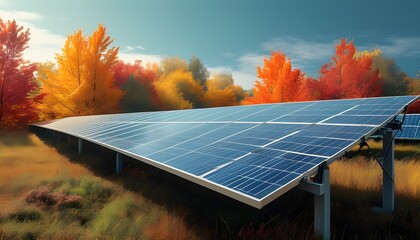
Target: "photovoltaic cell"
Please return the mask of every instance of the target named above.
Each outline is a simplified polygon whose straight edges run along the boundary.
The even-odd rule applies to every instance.
[[[215,108],[171,111],[73,117],[35,124],[37,126],[62,132],[93,142],[145,162],[258,208],[262,207],[291,188],[297,185],[304,177],[314,173],[319,165],[324,162],[330,163],[356,144],[363,137],[368,137],[400,113],[406,105],[415,100],[417,96],[401,96],[393,97],[269,104]],[[404,126],[404,134],[418,135],[418,122],[408,117],[404,123],[417,124]]]
[[[402,126],[402,131],[399,131],[396,135],[395,139],[419,140],[420,140],[420,114],[406,114]],[[401,121],[403,119],[403,115],[400,115],[396,118]]]

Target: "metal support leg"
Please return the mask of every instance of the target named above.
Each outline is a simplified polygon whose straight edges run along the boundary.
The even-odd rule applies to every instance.
[[[329,170],[327,166],[322,172],[322,183],[317,183],[306,180],[302,181],[298,188],[311,193],[314,194],[314,231],[316,235],[321,237],[325,240],[330,240],[330,185]]]
[[[323,176],[322,176],[324,188],[324,193],[321,195],[314,195],[314,230],[316,235],[320,236],[324,239],[330,239],[330,188],[329,169],[325,168],[323,171]]]
[[[383,175],[383,203],[382,207],[384,212],[394,212],[394,189],[395,187],[393,179],[394,179],[394,142],[392,138],[394,132],[390,129],[383,132],[383,155],[387,152],[386,156],[383,156],[383,168],[384,168]],[[391,178],[387,175],[390,174]]]
[[[82,140],[80,137],[78,140],[78,152],[79,154],[82,153]]]
[[[122,170],[122,156],[121,154],[117,152],[116,155],[116,173],[119,174]]]
[[[69,134],[67,137],[67,140],[68,148],[71,144],[71,138]]]

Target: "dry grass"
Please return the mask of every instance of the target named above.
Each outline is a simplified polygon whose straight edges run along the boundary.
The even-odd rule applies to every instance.
[[[24,137],[17,135],[24,140],[20,141],[16,140],[12,141],[11,138],[16,138],[17,133],[0,132],[0,188],[2,193],[17,192],[21,192],[38,185],[45,181],[49,181],[58,177],[62,178],[71,177],[77,178],[83,175],[89,174],[88,170],[80,165],[72,164],[68,159],[61,155],[53,148],[47,146],[38,138],[34,134],[29,134]]]
[[[185,239],[187,235],[189,240],[193,236],[189,236],[188,235],[188,231],[183,220],[176,216],[172,216],[167,214],[163,214],[159,219],[157,223],[150,225],[144,229],[144,235],[149,239],[159,240],[160,239],[173,239],[180,240]]]
[[[375,160],[367,160],[363,157],[357,157],[359,158],[349,160],[345,159],[333,162],[330,166],[331,174],[330,176],[331,184],[364,191],[381,191],[382,187],[382,169]],[[405,161],[395,161],[395,190],[396,194],[405,196],[420,200],[420,162],[416,160],[409,160]]]
[[[115,239],[141,239],[145,238],[154,239],[177,239],[196,238],[192,232],[188,230],[185,221],[181,218],[163,210],[159,205],[154,204],[140,196],[132,193],[111,182],[95,176],[87,168],[71,162],[54,148],[47,146],[37,136],[23,132],[7,132],[1,131],[0,137],[0,239]],[[52,200],[51,205],[43,200],[48,199]]]
[[[344,158],[334,162],[330,165],[331,173],[331,185],[341,186],[350,189],[372,192],[377,192],[382,191],[382,170],[378,163],[370,156],[370,152],[365,148],[357,158],[347,159]],[[408,197],[416,200],[420,200],[420,144],[413,143],[397,142],[395,145],[395,163],[394,167],[395,181],[395,191],[396,195]],[[374,153],[381,153],[383,147],[382,145],[382,141],[377,141],[369,140],[368,143]],[[382,157],[379,154],[378,158]]]

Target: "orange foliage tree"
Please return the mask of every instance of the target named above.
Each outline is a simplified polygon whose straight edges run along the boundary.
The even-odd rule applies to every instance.
[[[347,43],[345,39],[341,39],[341,43],[336,46],[336,53],[331,62],[323,66],[320,71],[320,82],[322,90],[321,95],[321,99],[359,98],[357,97],[372,97],[381,96],[382,92],[382,81],[378,76],[378,70],[372,71],[372,56],[365,54],[356,57],[356,48],[353,43],[354,42]]]
[[[28,48],[29,34],[29,28],[25,32],[22,26],[17,25],[16,21],[9,21],[5,22],[0,19],[0,128],[12,128],[19,127],[27,123],[36,119],[35,103],[42,98],[42,94],[37,96],[33,93],[38,89],[38,85],[34,78],[34,72],[37,66],[24,60],[22,55],[24,50]]]
[[[305,78],[303,82],[301,91],[302,91],[300,95],[302,97],[298,100],[302,100],[309,101],[318,100],[321,98],[322,90],[320,82],[318,79],[308,77],[306,78]]]
[[[264,68],[257,67],[257,77],[261,79],[256,81],[255,87],[253,89],[253,96],[247,98],[241,103],[246,104],[269,103],[284,102],[288,102],[302,100],[302,84],[305,78],[303,73],[298,69],[292,69],[291,60],[286,58],[285,54],[279,51],[280,52],[272,52],[270,59],[264,59]]]
[[[54,118],[76,115],[84,115],[114,113],[119,111],[119,101],[124,92],[114,86],[114,76],[113,67],[117,60],[118,48],[114,47],[110,48],[110,44],[114,41],[106,34],[106,28],[101,25],[99,25],[96,31],[89,37],[83,36],[81,30],[70,36],[69,35],[62,50],[62,54],[57,54],[56,58],[58,65],[57,72],[48,71],[46,78],[39,79],[42,83],[43,87],[42,92],[46,94],[45,100],[40,107],[41,111],[45,110],[51,112],[50,116]]]

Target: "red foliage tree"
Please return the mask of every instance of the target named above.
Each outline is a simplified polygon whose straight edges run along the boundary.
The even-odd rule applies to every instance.
[[[120,60],[115,64],[114,69],[115,84],[122,89],[125,93],[121,100],[121,107],[123,112],[132,112],[156,110],[160,109],[161,104],[154,86],[153,83],[156,79],[155,73],[152,70],[146,69],[142,66],[141,60],[136,60],[134,64],[126,63]]]
[[[413,78],[407,77],[405,79],[408,83],[408,94],[411,95],[420,95],[420,71],[419,74],[417,78]],[[408,110],[409,113],[420,113],[420,99],[418,99],[418,100],[410,104]]]
[[[359,98],[357,97],[376,97],[382,95],[382,81],[378,76],[378,70],[372,71],[372,57],[368,55],[356,56],[356,48],[353,43],[354,42],[347,43],[345,39],[341,39],[341,43],[336,46],[336,53],[331,62],[323,66],[320,71],[320,82],[322,90],[321,95],[321,99]]]
[[[318,100],[322,97],[321,96],[322,91],[320,82],[318,79],[310,78],[308,77],[307,79],[306,77],[303,83],[303,86],[300,100],[304,100],[309,101],[314,100]]]
[[[15,21],[9,21],[5,22],[0,19],[0,128],[11,128],[20,126],[36,119],[37,115],[35,109],[35,102],[41,99],[43,95],[34,96],[33,92],[38,89],[38,85],[34,78],[34,72],[36,69],[36,64],[31,64],[23,59],[23,51],[28,48],[29,34],[29,28],[25,31],[22,26],[17,25]]]

